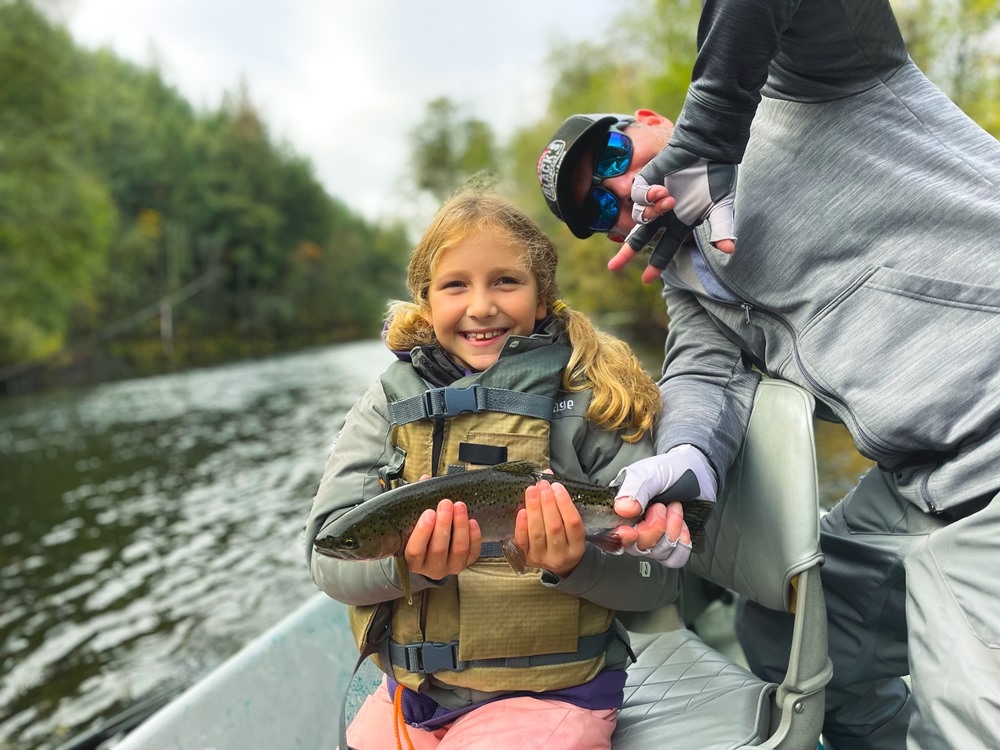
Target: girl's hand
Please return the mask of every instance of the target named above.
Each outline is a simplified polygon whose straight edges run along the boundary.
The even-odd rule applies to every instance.
[[[421,515],[405,547],[404,555],[410,571],[434,580],[439,580],[462,571],[479,557],[481,548],[481,532],[478,522],[469,518],[468,511],[464,503],[444,499],[439,502],[436,510],[428,509]]]
[[[568,576],[582,559],[586,546],[586,532],[583,521],[567,490],[559,483],[551,484],[546,480],[541,480],[535,485],[527,488],[525,492],[525,508],[518,512],[515,525],[514,541],[525,552],[527,564],[549,571],[561,577]]]

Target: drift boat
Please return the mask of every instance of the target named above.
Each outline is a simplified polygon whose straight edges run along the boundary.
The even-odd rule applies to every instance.
[[[818,501],[812,397],[794,385],[765,379],[759,386],[745,444],[726,479],[724,492],[706,525],[706,549],[689,561],[683,608],[690,616],[704,584],[795,615],[795,636],[788,672],[781,684],[764,682],[748,671],[736,654],[715,648],[682,618],[674,605],[649,613],[619,613],[631,635],[637,662],[629,667],[625,701],[613,739],[614,750],[662,749],[664,737],[670,736],[670,750],[735,750],[758,747],[816,750],[824,714],[824,689],[832,672],[826,650],[826,616],[819,579]],[[345,695],[355,710],[381,677],[371,663],[351,679],[358,652],[348,627],[346,607],[319,593],[196,684],[175,697],[117,743],[114,750],[164,750],[334,748],[339,745],[338,718]],[[83,744],[63,746],[83,750]]]

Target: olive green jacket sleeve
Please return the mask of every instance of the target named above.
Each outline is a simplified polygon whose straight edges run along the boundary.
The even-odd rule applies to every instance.
[[[548,572],[542,574],[543,583],[611,609],[622,611],[649,611],[678,598],[680,587],[680,572],[651,562],[643,557],[627,554],[609,554],[588,543],[584,557],[571,574],[562,580]],[[626,443],[619,433],[603,429],[587,421],[583,416],[590,401],[590,392],[565,393],[558,401],[551,434],[552,469],[558,474],[581,477],[595,484],[607,485],[629,464],[655,454],[652,436],[648,434],[636,443]]]
[[[390,440],[391,431],[387,416],[386,398],[380,382],[375,382],[350,411],[331,451],[306,524],[305,535],[306,560],[313,578],[319,588],[333,598],[346,604],[365,605],[401,598],[403,594],[392,558],[373,561],[345,561],[314,553],[313,543],[326,524],[357,505],[381,493],[378,470],[388,462],[393,450]],[[410,583],[415,593],[436,584],[423,577],[414,575]]]

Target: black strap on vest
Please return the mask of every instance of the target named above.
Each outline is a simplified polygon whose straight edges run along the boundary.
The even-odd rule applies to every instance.
[[[503,549],[504,545],[503,542],[499,541],[491,541],[487,542],[482,542],[480,553],[480,558],[504,558],[504,553]]]
[[[420,395],[389,403],[388,410],[390,421],[397,425],[407,424],[424,419],[433,418],[453,417],[466,412],[476,413],[490,411],[538,418],[551,421],[555,400],[546,396],[473,384],[466,387],[447,387],[430,389]]]
[[[458,448],[458,460],[473,465],[493,466],[507,462],[507,447],[482,444],[461,442]]]
[[[445,643],[427,641],[408,644],[400,644],[390,639],[388,643],[391,663],[413,673],[428,674],[444,670],[456,672],[472,668],[530,668],[570,663],[594,658],[605,652],[609,644],[617,634],[613,625],[605,632],[579,638],[577,652],[534,655],[530,656],[464,660],[458,658],[459,642],[455,640]]]
[[[444,432],[445,422],[442,417],[434,417],[434,425],[432,433],[432,451],[430,471],[432,476],[437,476],[437,468],[439,464],[444,443]]]

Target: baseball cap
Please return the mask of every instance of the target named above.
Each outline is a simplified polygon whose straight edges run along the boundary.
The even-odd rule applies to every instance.
[[[611,126],[619,122],[634,120],[631,115],[609,114],[582,114],[572,115],[563,122],[541,154],[537,163],[537,174],[543,195],[550,209],[555,216],[565,222],[575,236],[582,239],[590,237],[594,232],[588,227],[588,221],[581,208],[574,200],[572,178],[577,161],[581,154],[596,144]]]

